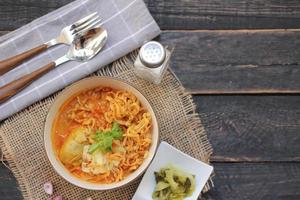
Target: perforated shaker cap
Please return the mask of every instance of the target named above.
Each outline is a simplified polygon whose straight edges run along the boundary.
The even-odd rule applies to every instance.
[[[159,42],[153,41],[152,41],[145,43],[141,48],[139,54],[139,56],[143,64],[147,66],[147,67],[154,68],[158,67],[164,62],[166,54],[165,49]]]

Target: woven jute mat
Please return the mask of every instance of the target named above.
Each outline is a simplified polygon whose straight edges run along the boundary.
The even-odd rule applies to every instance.
[[[90,191],[75,186],[69,183],[59,176],[50,165],[45,152],[43,144],[43,131],[46,116],[51,105],[55,99],[56,95],[50,97],[41,101],[17,114],[1,123],[0,130],[0,147],[6,159],[20,186],[24,199],[32,199],[41,200],[49,198],[43,190],[43,183],[50,181],[54,184],[55,194],[61,194],[65,199],[74,200],[84,200],[90,197],[94,200],[102,199],[123,200],[131,199],[141,179],[141,177],[124,187],[108,191]],[[182,151],[204,162],[208,163],[212,150],[199,117],[195,110],[195,106],[191,96],[186,94],[183,87],[174,74],[169,70],[165,76],[163,82],[159,85],[153,85],[136,77],[132,69],[133,63],[137,53],[134,52],[93,74],[99,76],[113,76],[127,81],[140,89],[155,108],[160,127],[160,139],[166,141]],[[211,183],[207,183],[204,189],[204,192],[209,190]]]

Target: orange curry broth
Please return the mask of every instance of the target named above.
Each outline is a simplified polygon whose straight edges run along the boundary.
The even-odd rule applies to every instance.
[[[118,91],[108,87],[97,87],[80,92],[69,98],[60,108],[54,120],[51,132],[51,138],[53,147],[55,150],[56,156],[59,160],[59,153],[61,148],[71,131],[78,126],[85,127],[90,127],[92,131],[108,129],[112,125],[105,121],[104,114],[110,110],[110,104],[106,97],[108,96],[110,91]],[[90,182],[101,183],[110,183],[118,181],[127,176],[139,166],[140,166],[144,159],[146,152],[149,148],[151,141],[146,142],[147,138],[142,138],[144,141],[137,151],[135,152],[128,153],[124,165],[112,171],[94,176],[82,171],[80,166],[65,166],[72,175],[79,178]],[[89,107],[89,111],[83,111],[79,109],[76,109],[75,115],[70,118],[70,113],[78,103],[78,99],[80,100],[81,104]],[[79,121],[88,118],[94,118],[95,120],[93,125],[84,125]],[[134,146],[134,138],[125,138],[126,144],[131,147]],[[140,115],[141,117],[146,110],[142,108]],[[150,133],[151,124],[148,132]],[[122,129],[126,128],[121,126]]]
[[[96,118],[96,122],[95,127],[96,129],[100,127],[105,128],[109,126],[104,119],[104,113],[108,110],[109,106],[108,102],[105,99],[107,92],[114,90],[110,88],[104,88],[101,87],[97,88],[89,89],[78,93],[69,98],[61,107],[59,111],[54,120],[51,132],[52,132],[52,144],[56,152],[57,157],[61,148],[67,137],[75,127],[82,126],[81,124],[73,120],[68,117],[69,111],[77,104],[77,100],[79,96],[80,102],[87,103],[93,105],[93,111],[88,114]]]

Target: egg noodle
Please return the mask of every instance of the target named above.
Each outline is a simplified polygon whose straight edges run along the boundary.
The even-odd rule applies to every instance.
[[[84,172],[81,165],[65,164],[65,166],[74,176],[91,182],[100,183],[111,183],[120,181],[137,169],[142,163],[147,156],[151,143],[151,132],[152,122],[150,113],[143,107],[135,95],[130,92],[122,90],[117,90],[106,87],[98,87],[77,94],[71,98],[64,104],[60,110],[54,125],[53,131],[53,143],[57,152],[59,152],[71,131],[78,126],[83,127],[89,130],[88,140],[91,144],[93,141],[93,134],[97,131],[106,131],[112,128],[112,123],[117,122],[124,132],[121,140],[113,140],[112,145],[112,151],[105,152],[105,158],[109,164],[115,163],[111,169],[103,173],[96,174]]]

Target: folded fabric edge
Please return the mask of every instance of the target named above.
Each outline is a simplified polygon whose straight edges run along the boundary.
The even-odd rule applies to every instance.
[[[152,31],[147,35],[147,33],[145,37],[145,41],[148,41],[158,36],[161,32],[160,28],[159,27],[154,19],[151,15],[144,1],[141,0],[141,2],[144,6],[145,7],[145,11],[153,21],[153,23],[151,27]],[[45,96],[41,97],[41,98],[30,101],[27,106],[20,106],[20,108],[15,111],[11,112],[3,113],[5,114],[0,115],[0,119],[1,121],[6,119],[21,111],[27,107],[33,104],[37,101],[41,100],[54,93],[58,91],[63,88],[58,88]],[[35,21],[38,21],[44,19],[50,20],[46,17],[52,15],[54,15],[50,17],[53,17],[57,12],[58,14],[61,10],[68,9],[69,6],[73,6],[73,4],[77,3],[77,5],[78,5],[90,0],[81,1],[83,0],[78,0],[76,1],[71,3],[59,9],[58,11],[54,11],[34,21],[27,25],[26,25],[15,31],[16,32],[22,29],[22,28],[26,28],[26,26],[30,26],[30,25],[35,23]],[[110,63],[105,63],[98,68],[91,72],[92,73],[104,66],[109,64],[124,56],[137,48],[143,44],[141,43],[135,47],[130,49],[117,57],[113,60],[110,61]],[[78,80],[85,77],[88,75],[84,75],[79,78],[71,82],[79,81]]]
[[[28,103],[28,105],[20,107],[15,113],[15,111],[10,113],[5,113],[2,115],[0,115],[0,121],[2,121],[12,116],[13,116],[21,111],[25,109],[29,106],[33,105],[33,104],[46,98],[58,91],[69,85],[66,85],[62,88],[58,88],[53,91],[52,91],[47,95],[43,97],[36,99],[32,99],[32,101]],[[109,62],[111,63],[106,63],[102,65],[98,65],[100,66],[89,74],[91,74],[95,72],[105,66],[116,61],[124,56],[125,56],[135,50],[136,49],[129,49],[127,53],[124,53],[119,56],[120,57],[114,58],[116,59]],[[156,31],[158,32],[153,32],[151,36],[150,35],[149,40],[154,38],[158,36],[160,34],[160,30],[157,25],[158,30]],[[89,76],[84,74],[78,78],[70,83],[71,84],[87,76]],[[135,48],[139,48],[139,45],[138,47]],[[141,43],[140,45],[142,45]]]

